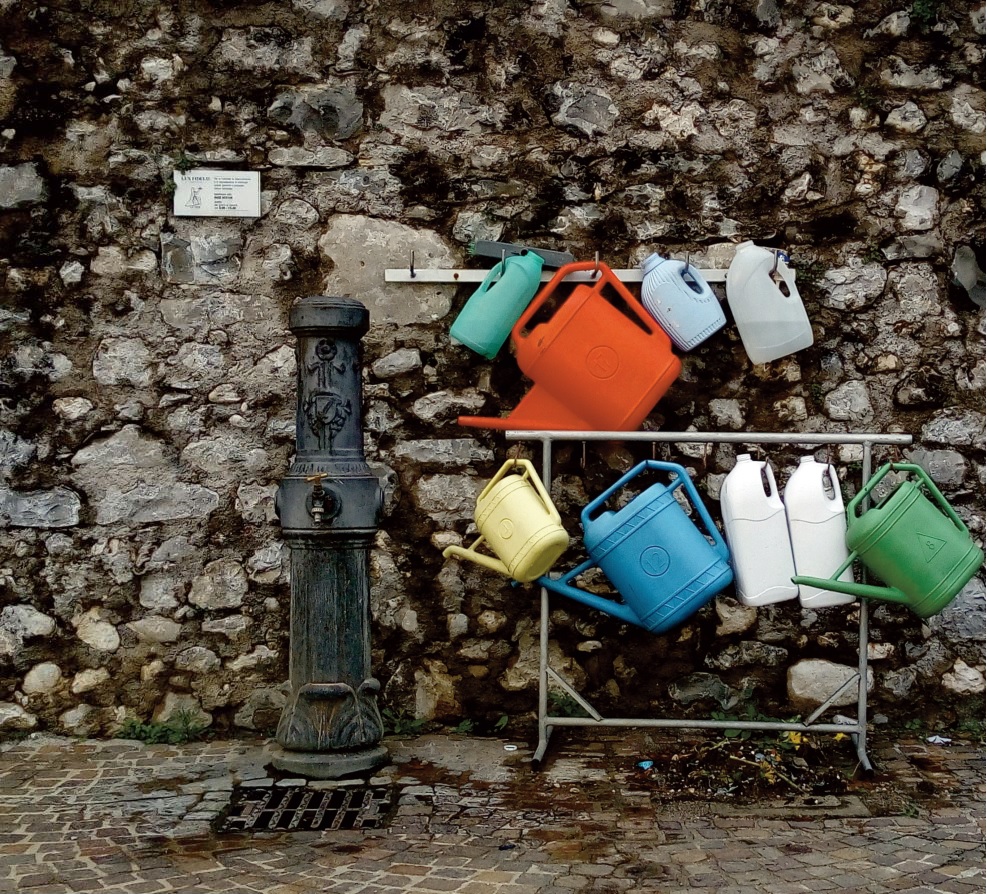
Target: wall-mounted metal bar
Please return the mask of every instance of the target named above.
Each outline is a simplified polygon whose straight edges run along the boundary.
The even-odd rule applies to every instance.
[[[858,673],[848,679],[819,706],[804,722],[807,725],[812,725],[818,717],[822,715],[826,710],[852,686],[859,686],[860,677]]]
[[[703,443],[788,444],[795,446],[803,444],[873,444],[889,446],[906,446],[912,443],[913,437],[907,434],[809,433],[719,432],[652,432],[644,431],[622,432],[538,430],[508,430],[505,434],[508,440],[552,442],[559,441],[619,441]]]
[[[868,604],[866,599],[860,599],[859,607],[858,666],[856,675],[841,686],[803,722],[693,720],[682,718],[605,718],[580,695],[575,699],[591,716],[586,718],[555,716],[548,714],[548,687],[550,679],[570,694],[576,695],[569,684],[549,665],[549,628],[550,616],[549,591],[542,586],[540,599],[539,678],[539,741],[532,759],[537,764],[542,760],[547,750],[549,737],[554,727],[626,727],[697,729],[745,729],[767,731],[843,733],[851,736],[856,746],[858,758],[866,771],[872,769],[866,748],[867,724]],[[649,432],[510,430],[505,433],[508,440],[542,442],[542,478],[547,488],[551,486],[553,444],[557,441],[607,441],[681,443],[780,444],[794,446],[849,444],[863,446],[862,485],[871,477],[873,446],[906,446],[912,443],[912,436],[905,434],[848,433],[704,432]],[[816,719],[854,683],[858,686],[856,720],[846,723],[815,723]]]
[[[405,268],[385,268],[385,282],[413,284],[418,283],[480,283],[487,275],[490,269],[440,268],[423,269],[407,267]],[[638,283],[643,280],[643,272],[640,267],[630,269],[616,269],[612,271],[621,282]],[[725,282],[727,269],[707,269],[693,268],[707,283],[718,283]],[[596,279],[592,271],[579,271],[568,275],[565,282],[592,282]],[[556,274],[555,270],[542,271],[541,282],[547,282]]]

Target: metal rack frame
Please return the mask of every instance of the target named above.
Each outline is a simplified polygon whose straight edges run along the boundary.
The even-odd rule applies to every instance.
[[[538,726],[539,742],[532,758],[534,764],[539,764],[547,751],[550,734],[555,727],[623,727],[701,729],[739,729],[746,730],[845,733],[853,738],[861,765],[867,772],[873,769],[867,754],[868,601],[859,599],[858,670],[802,723],[662,718],[605,718],[557,672],[549,664],[549,590],[541,587],[540,606]],[[683,432],[523,431],[510,430],[505,433],[508,440],[541,442],[542,448],[542,478],[547,489],[551,487],[553,444],[558,441],[589,441],[710,444],[723,443],[758,445],[772,444],[824,446],[849,444],[862,446],[862,485],[871,477],[872,451],[873,446],[906,446],[912,443],[912,436],[903,434],[755,433]],[[857,688],[857,714],[855,723],[816,723],[817,719],[845,692],[856,683]],[[589,717],[551,716],[548,711],[548,690],[549,678],[585,709]]]

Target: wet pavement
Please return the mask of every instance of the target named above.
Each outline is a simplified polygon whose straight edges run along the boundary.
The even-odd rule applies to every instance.
[[[877,774],[837,795],[791,800],[770,796],[751,803],[678,799],[641,779],[640,757],[661,752],[660,733],[609,730],[601,740],[587,731],[556,733],[541,769],[532,769],[528,744],[503,739],[432,735],[386,741],[393,762],[369,779],[305,784],[268,771],[269,749],[264,741],[210,741],[170,747],[123,740],[89,741],[34,735],[0,744],[0,893],[61,894],[68,892],[227,892],[377,894],[397,892],[483,894],[656,891],[666,894],[730,894],[816,892],[983,892],[985,887],[984,747],[977,743],[931,744],[921,738],[869,740]],[[219,831],[231,822],[231,799],[292,789],[359,802],[367,791],[389,792],[387,804],[370,803],[350,827],[317,831]]]

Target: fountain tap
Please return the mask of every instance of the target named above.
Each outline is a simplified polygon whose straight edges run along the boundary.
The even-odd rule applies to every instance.
[[[313,484],[308,500],[308,510],[317,525],[325,521],[331,520],[339,513],[340,507],[339,499],[334,491],[324,489],[322,480],[328,477],[328,473],[320,473],[305,477],[305,482]]]

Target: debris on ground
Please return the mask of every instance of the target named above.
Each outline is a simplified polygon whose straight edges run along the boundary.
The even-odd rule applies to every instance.
[[[768,798],[844,794],[855,768],[852,762],[846,766],[834,763],[834,749],[821,747],[809,737],[797,732],[788,732],[774,740],[734,738],[682,743],[683,747],[649,761],[639,761],[637,776],[643,787],[660,790],[663,796],[671,800],[692,800],[697,798],[737,802]]]

